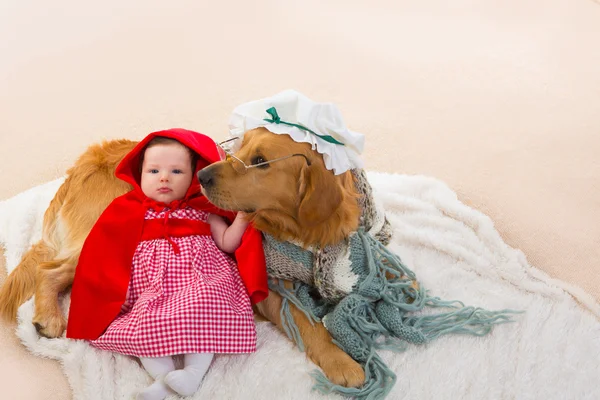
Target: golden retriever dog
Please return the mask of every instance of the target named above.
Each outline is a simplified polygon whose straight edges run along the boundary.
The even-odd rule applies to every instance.
[[[252,168],[241,168],[230,159],[210,165],[198,173],[205,195],[220,208],[247,212],[257,229],[267,233],[280,240],[291,240],[307,245],[323,246],[344,240],[358,226],[360,211],[353,179],[349,172],[336,176],[325,168],[322,157],[306,143],[296,143],[288,135],[275,135],[262,127],[246,133],[236,157],[248,166],[294,154],[298,156]],[[19,306],[35,293],[35,310],[33,323],[40,334],[49,338],[61,336],[67,326],[59,306],[58,296],[70,286],[84,240],[102,212],[114,198],[129,191],[131,187],[114,176],[115,168],[121,160],[138,142],[128,140],[115,140],[92,146],[78,159],[52,201],[44,216],[42,239],[27,252],[0,290],[0,315],[14,321]],[[291,311],[300,332],[308,357],[323,370],[324,374],[334,383],[349,387],[357,387],[363,384],[365,377],[362,367],[332,342],[331,336],[321,323],[312,324],[303,313],[292,305]],[[270,292],[268,298],[257,305],[254,310],[283,330],[280,314],[282,299],[278,293]]]

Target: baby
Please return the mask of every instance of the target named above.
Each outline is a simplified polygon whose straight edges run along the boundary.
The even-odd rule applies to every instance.
[[[174,392],[184,396],[192,395],[197,391],[215,353],[250,353],[256,350],[256,334],[250,297],[256,302],[266,297],[267,288],[262,245],[254,239],[250,258],[251,268],[265,277],[260,283],[243,281],[233,258],[229,255],[238,249],[247,230],[252,230],[242,213],[238,213],[230,226],[220,215],[231,215],[212,205],[200,194],[196,174],[199,169],[219,158],[215,143],[202,140],[206,136],[190,131],[172,130],[152,134],[126,156],[117,169],[117,176],[131,183],[135,189],[125,195],[135,197],[135,206],[107,213],[114,203],[105,211],[86,240],[73,286],[72,302],[67,337],[90,339],[94,347],[140,358],[141,363],[155,381],[137,395],[141,399],[162,399]],[[77,327],[79,295],[86,280],[85,270],[99,270],[106,278],[102,285],[114,284],[126,292],[117,313],[99,335],[81,335]],[[102,262],[86,259],[86,249],[95,239],[96,226],[101,230],[108,216],[114,228],[132,232],[131,224],[141,225],[141,231],[131,257],[126,279],[117,279],[123,271],[111,276]],[[183,355],[184,368],[176,371],[173,360],[173,355]],[[111,247],[104,247],[104,252],[112,252]],[[120,224],[111,220],[123,218]],[[124,244],[117,240],[115,247]]]

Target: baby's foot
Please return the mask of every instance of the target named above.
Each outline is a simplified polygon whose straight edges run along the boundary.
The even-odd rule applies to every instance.
[[[195,370],[184,368],[186,369],[176,370],[171,372],[166,375],[165,380],[166,385],[182,396],[192,396],[199,388],[204,374],[200,374]]]
[[[165,399],[169,395],[174,394],[173,390],[172,390],[161,380],[156,380],[153,384],[139,392],[136,398],[138,400],[161,400]]]

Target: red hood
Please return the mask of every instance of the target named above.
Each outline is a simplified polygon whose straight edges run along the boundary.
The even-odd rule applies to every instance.
[[[200,192],[200,186],[197,176],[197,172],[201,169],[215,162],[222,160],[222,156],[214,140],[203,134],[188,130],[179,128],[172,129],[154,132],[145,137],[131,152],[129,152],[119,164],[115,173],[116,177],[132,185],[137,192],[141,194],[140,181],[140,161],[144,150],[148,143],[156,137],[166,137],[174,139],[191,149],[198,154],[198,158],[193,175],[191,184],[185,198]]]

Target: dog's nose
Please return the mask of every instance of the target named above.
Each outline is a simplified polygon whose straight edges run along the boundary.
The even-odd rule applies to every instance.
[[[207,188],[212,185],[214,181],[213,176],[211,172],[206,170],[207,169],[201,169],[197,174],[198,179],[200,183],[203,187]]]

